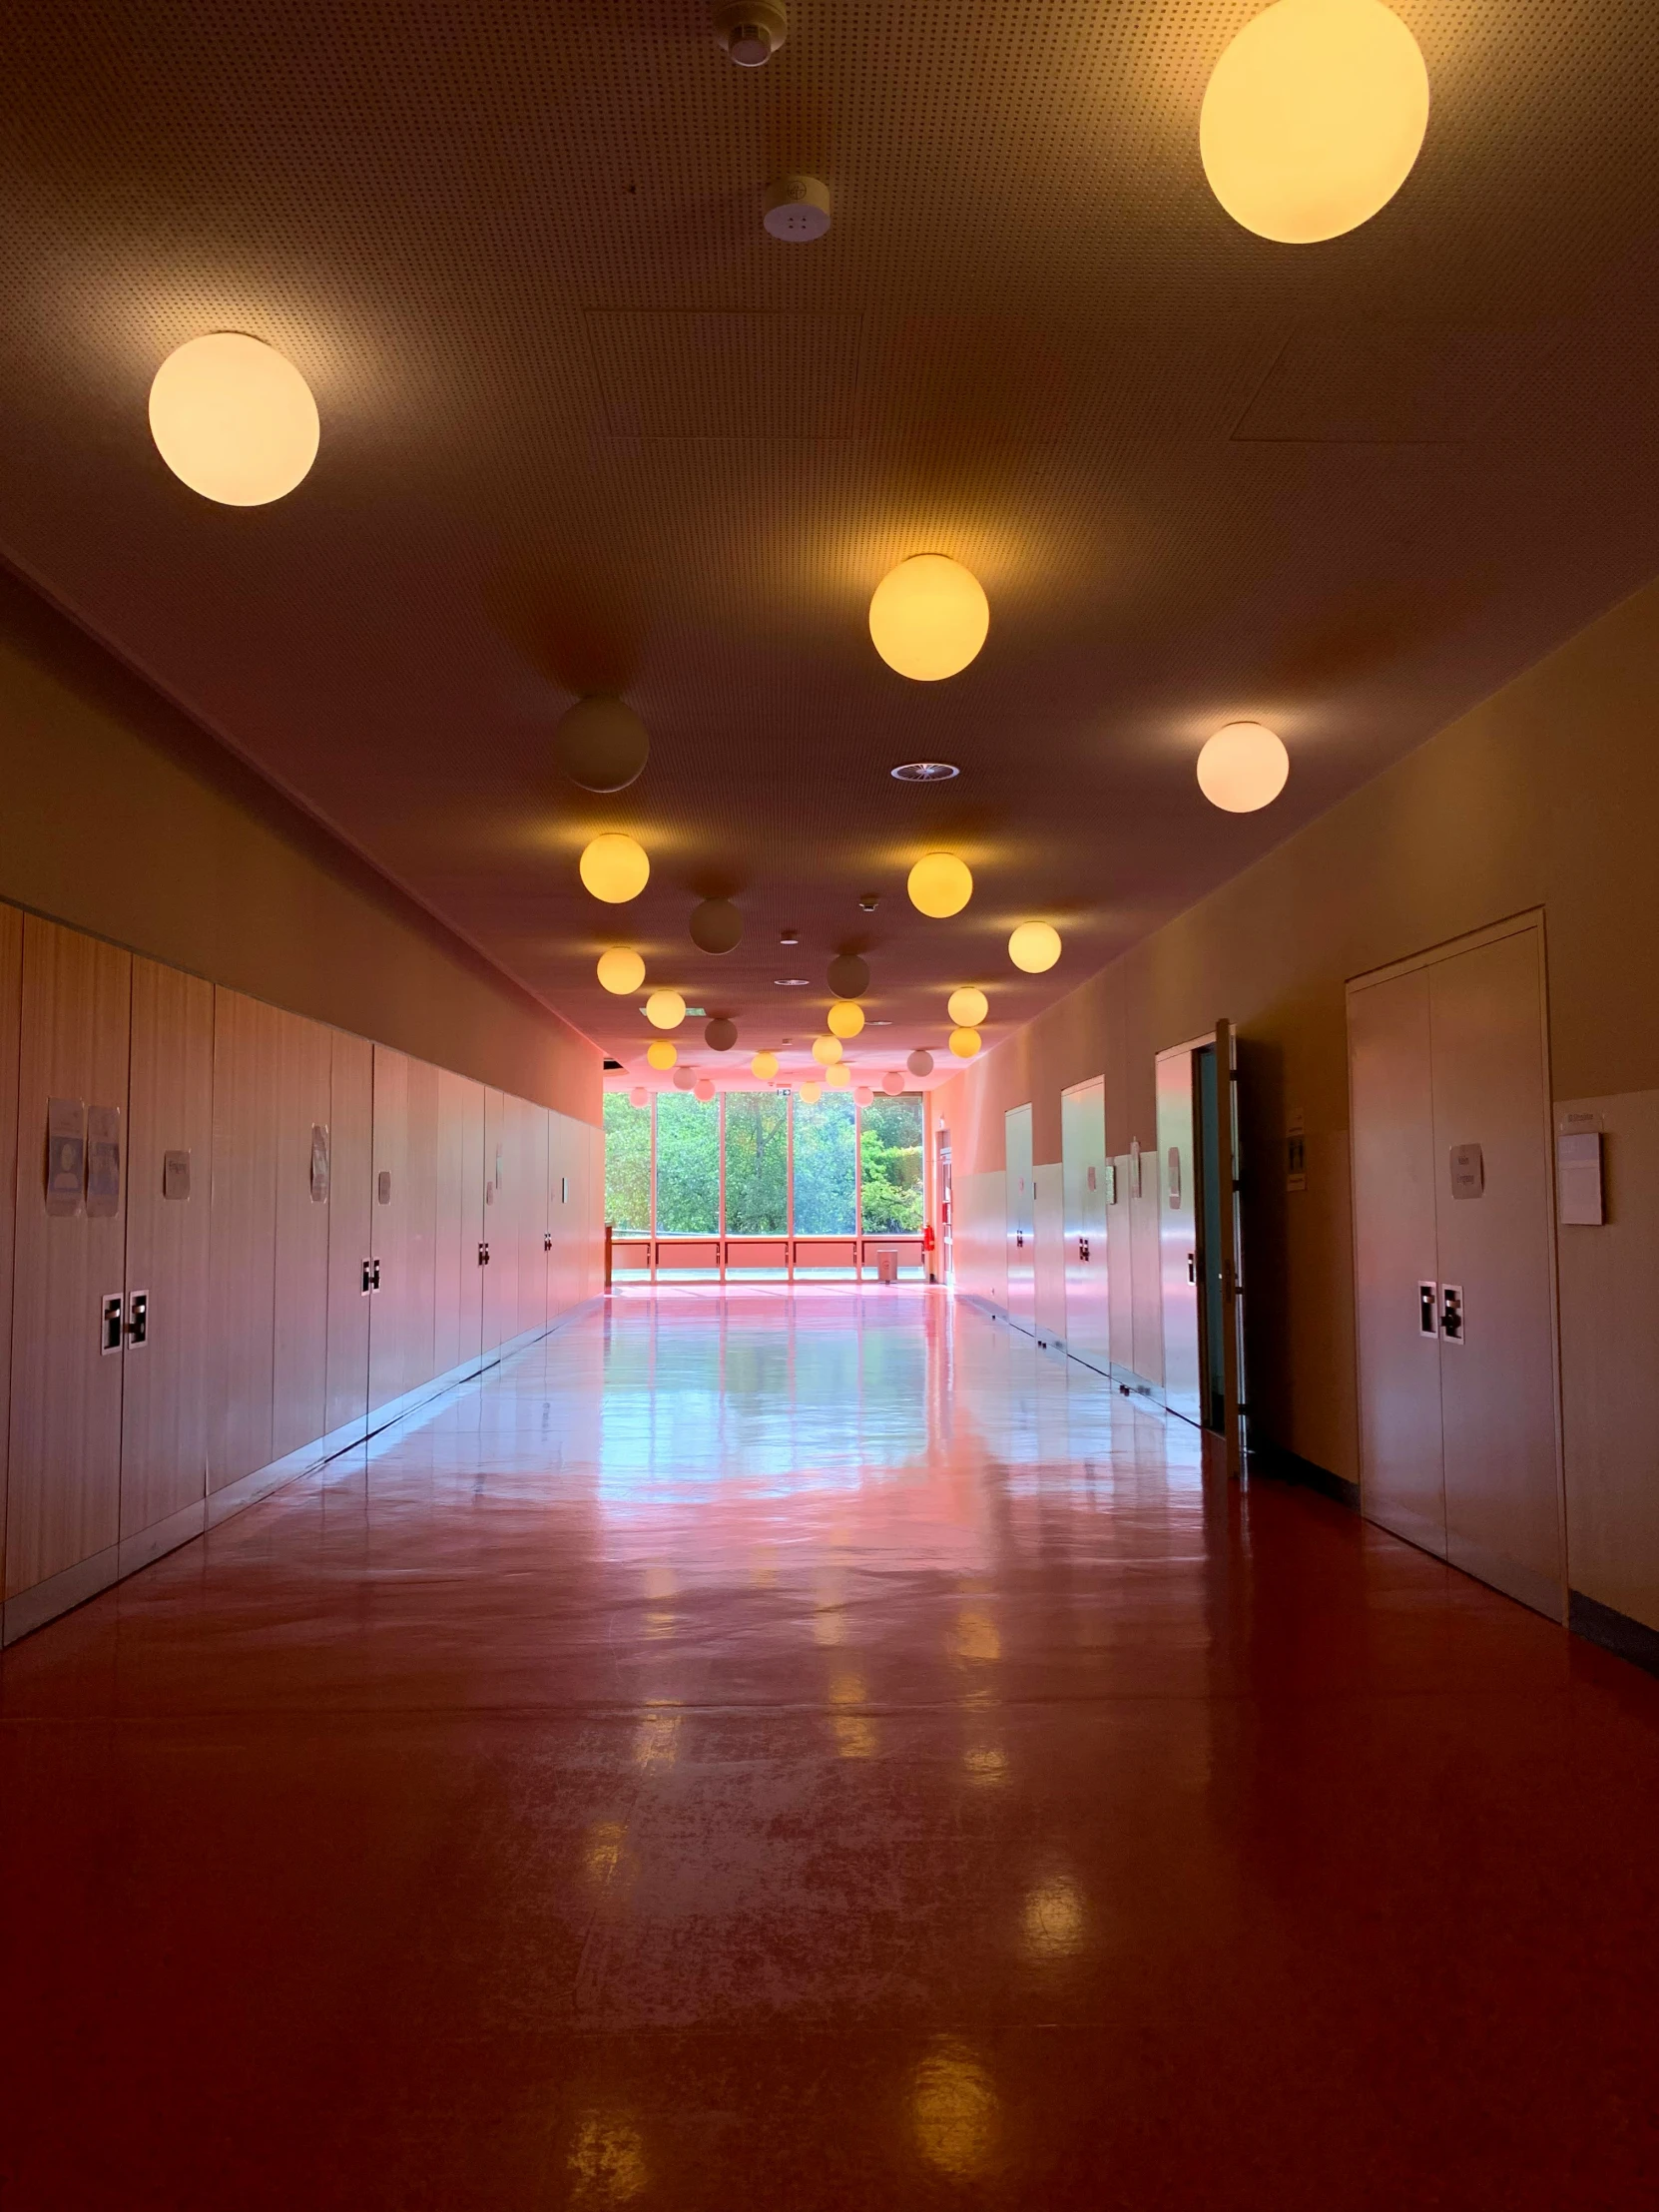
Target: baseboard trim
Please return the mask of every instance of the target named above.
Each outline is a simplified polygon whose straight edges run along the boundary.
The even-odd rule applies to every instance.
[[[120,1578],[120,1545],[113,1545],[5,1600],[0,1626],[0,1645],[9,1645],[104,1591]]]
[[[1265,1441],[1252,1447],[1247,1456],[1247,1472],[1253,1476],[1262,1475],[1298,1486],[1310,1488],[1356,1514],[1361,1511],[1361,1492],[1359,1483],[1325,1468],[1280,1445]]]
[[[171,1550],[201,1534],[206,1526],[207,1499],[199,1499],[149,1527],[123,1539],[119,1544],[118,1577],[125,1578]]]
[[[1578,1635],[1654,1675],[1659,1675],[1659,1631],[1575,1589],[1569,1592],[1569,1628]]]

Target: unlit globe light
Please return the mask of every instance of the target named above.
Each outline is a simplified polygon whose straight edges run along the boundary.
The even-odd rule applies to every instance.
[[[947,1002],[947,1012],[954,1025],[978,1028],[988,1016],[988,1000],[984,992],[974,987],[961,987],[951,992]]]
[[[702,1102],[707,1103],[713,1100],[715,1093],[715,1085],[711,1078],[705,1076],[697,1079],[695,1085],[695,1096]]]
[[[1242,227],[1278,243],[1313,243],[1348,233],[1378,213],[1396,194],[1416,160],[1426,129],[1430,90],[1423,58],[1410,29],[1381,0],[1278,0],[1245,25],[1220,58],[1210,79],[1200,115],[1200,152],[1206,176],[1220,204]]]
[[[594,696],[579,700],[562,716],[555,733],[555,751],[562,771],[578,788],[607,795],[626,788],[641,775],[649,757],[649,736],[639,716],[621,700],[606,696]]]
[[[638,952],[627,948],[611,948],[602,953],[597,964],[597,980],[607,992],[617,995],[629,995],[638,990],[645,977],[645,961]]]
[[[827,1068],[840,1060],[844,1050],[839,1036],[830,1035],[816,1039],[812,1048],[814,1059]]]
[[[754,1055],[751,1062],[751,1071],[757,1080],[770,1083],[778,1074],[779,1062],[776,1054],[769,1050],[762,1050]]]
[[[934,1061],[931,1053],[924,1049],[918,1048],[909,1054],[906,1061],[906,1066],[910,1074],[918,1078],[924,1078],[933,1072]]]
[[[680,1026],[686,1018],[686,1002],[678,991],[671,989],[659,989],[651,992],[644,1009],[647,1020],[658,1029],[671,1030]]]
[[[650,1095],[646,1087],[642,1084],[633,1086],[629,1094],[630,1104],[637,1109],[642,1109],[646,1107]]]
[[[908,875],[907,888],[911,903],[923,914],[932,918],[946,918],[960,911],[971,898],[973,887],[972,875],[965,863],[953,853],[935,851],[924,855],[914,863]]]
[[[1009,958],[1016,967],[1027,973],[1042,973],[1053,967],[1061,955],[1062,945],[1059,933],[1047,922],[1029,921],[1016,926],[1008,941]]]
[[[802,1103],[810,1106],[815,1105],[820,1101],[823,1091],[823,1085],[816,1081],[804,1081],[800,1087],[799,1096]]]
[[[712,954],[723,954],[735,948],[742,938],[743,920],[740,911],[730,900],[716,898],[703,900],[691,913],[688,932],[698,948]]]
[[[953,1029],[948,1040],[949,1049],[952,1055],[960,1059],[968,1059],[976,1055],[981,1047],[981,1037],[975,1029],[964,1026]]]
[[[644,888],[651,872],[648,856],[637,840],[623,832],[604,832],[592,839],[580,855],[579,870],[582,882],[592,896],[606,903],[623,903],[636,897]]]
[[[830,989],[837,998],[852,999],[861,996],[869,987],[870,975],[867,963],[858,954],[842,953],[833,957],[827,968],[827,978]]]
[[[1216,732],[1202,748],[1197,765],[1197,778],[1204,796],[1219,809],[1239,814],[1264,808],[1279,796],[1288,781],[1289,757],[1284,743],[1274,732],[1256,722],[1236,722]]]
[[[919,554],[900,563],[881,580],[871,599],[868,618],[870,634],[879,656],[899,674],[918,681],[933,681],[953,676],[974,660],[988,633],[989,611],[985,592],[969,569],[941,554]]]
[[[903,1076],[896,1070],[890,1070],[882,1076],[881,1089],[889,1096],[901,1095],[903,1088]]]
[[[873,1091],[869,1085],[859,1085],[856,1089],[854,1094],[856,1103],[861,1107],[867,1107],[873,1103]]]
[[[826,1071],[825,1082],[830,1089],[845,1089],[851,1082],[850,1070],[843,1064],[837,1064],[830,1067]]]
[[[684,1065],[678,1065],[675,1070],[672,1078],[675,1089],[683,1092],[692,1091],[697,1079],[694,1070]]]
[[[656,1039],[648,1046],[647,1055],[648,1065],[661,1072],[666,1072],[674,1067],[678,1058],[676,1045],[666,1039]]]
[[[828,1014],[828,1026],[834,1036],[843,1039],[850,1039],[858,1035],[864,1027],[865,1019],[862,1009],[854,1000],[837,1000],[830,1008]]]
[[[170,469],[192,490],[219,503],[249,507],[269,503],[293,490],[309,471],[319,444],[319,421],[314,399],[300,371],[271,346],[245,333],[220,331],[192,339],[172,352],[157,371],[149,395],[149,422],[156,446]]]
[[[737,1024],[728,1017],[715,1017],[706,1024],[705,1041],[711,1049],[721,1052],[729,1051],[736,1045],[738,1038]]]

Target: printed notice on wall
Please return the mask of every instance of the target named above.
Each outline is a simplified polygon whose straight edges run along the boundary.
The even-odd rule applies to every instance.
[[[111,1218],[119,1212],[121,1199],[121,1136],[122,1112],[118,1108],[95,1105],[89,1109],[86,1172],[86,1212],[89,1218]]]
[[[46,1211],[50,1216],[61,1217],[78,1215],[82,1212],[86,1166],[86,1108],[83,1100],[55,1098],[48,1100],[48,1136],[46,1190]]]

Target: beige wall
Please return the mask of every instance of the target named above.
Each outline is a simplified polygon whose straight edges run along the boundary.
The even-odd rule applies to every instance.
[[[0,896],[265,1000],[373,1039],[592,1123],[601,1119],[601,1053],[583,1037],[514,984],[241,764],[16,579],[0,572]]]
[[[1659,586],[1649,586],[1390,770],[1093,978],[935,1094],[937,1118],[951,1129],[957,1178],[1000,1168],[1004,1109],[1031,1100],[1037,1157],[1057,1155],[1061,1088],[1105,1072],[1109,1153],[1154,1144],[1153,1054],[1230,1016],[1240,1029],[1250,1196],[1252,1398],[1260,1430],[1310,1460],[1353,1479],[1358,1475],[1344,986],[1346,978],[1526,908],[1545,910],[1555,1099],[1608,1102],[1614,1217],[1610,1230],[1562,1232],[1562,1391],[1574,1587],[1659,1626],[1659,1512],[1650,1471],[1659,1424],[1658,1285],[1659,1120],[1643,1095],[1659,1088]],[[1287,1111],[1301,1108],[1307,1131],[1307,1191],[1285,1192],[1281,1149]]]

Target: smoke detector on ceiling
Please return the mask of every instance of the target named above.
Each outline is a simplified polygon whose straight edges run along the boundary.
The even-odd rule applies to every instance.
[[[766,191],[763,206],[763,227],[775,238],[795,242],[815,240],[825,235],[830,226],[830,199],[829,188],[818,179],[803,175],[791,175],[775,181]]]
[[[714,0],[713,21],[717,41],[733,62],[748,69],[763,66],[784,43],[788,32],[788,16],[782,0]]]

